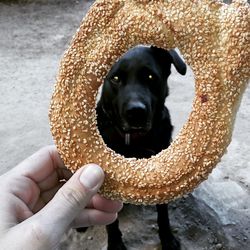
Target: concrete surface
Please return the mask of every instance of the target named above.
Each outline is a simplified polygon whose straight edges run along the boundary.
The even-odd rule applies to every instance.
[[[0,1],[0,174],[15,166],[19,162],[34,152],[42,146],[53,143],[48,125],[48,108],[60,59],[85,12],[90,5],[91,1],[44,0],[30,1],[7,1]],[[232,140],[227,153],[207,181],[203,183],[191,194],[171,203],[171,219],[174,231],[182,243],[183,249],[193,250],[208,249],[217,249],[246,250],[250,249],[250,131],[249,127],[250,123],[250,89],[248,86],[238,113]],[[121,226],[128,249],[159,249],[159,240],[157,236],[155,207],[137,207],[129,205],[121,214]],[[192,105],[194,79],[190,69],[185,77],[178,76],[174,71],[170,83],[170,96],[167,101],[171,113],[176,134],[185,121]],[[92,227],[84,234],[79,234],[72,230],[63,239],[60,249],[106,249],[106,237],[104,227]]]

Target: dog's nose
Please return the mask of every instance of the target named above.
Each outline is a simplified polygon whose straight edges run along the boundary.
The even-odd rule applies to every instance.
[[[128,123],[131,127],[139,128],[140,127],[144,127],[147,120],[147,109],[145,104],[139,101],[130,101],[126,107],[125,112],[125,116]]]

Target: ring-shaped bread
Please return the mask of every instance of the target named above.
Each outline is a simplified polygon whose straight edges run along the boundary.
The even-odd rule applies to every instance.
[[[171,0],[165,1],[161,0],[100,0],[95,2],[80,26],[69,48],[62,59],[49,114],[52,134],[61,156],[66,166],[75,171],[85,164],[92,162],[99,164],[104,169],[106,176],[101,192],[107,197],[137,204],[157,204],[167,202],[192,190],[201,182],[207,178],[224,153],[231,139],[236,112],[249,78],[249,26],[249,4],[243,0],[237,0],[229,5],[213,0]],[[177,137],[169,148],[154,156],[149,159],[127,159],[117,154],[106,146],[97,128],[96,115],[95,109],[97,92],[112,64],[126,51],[137,44],[153,45],[166,49],[178,47],[187,62],[193,70],[195,77],[195,95],[192,111],[186,123]]]

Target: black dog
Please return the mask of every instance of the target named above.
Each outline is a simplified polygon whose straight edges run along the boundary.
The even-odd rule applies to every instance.
[[[154,47],[147,47],[139,46],[130,50],[115,63],[105,79],[100,100],[97,106],[97,115],[98,127],[103,138],[106,144],[115,151],[127,157],[148,158],[169,146],[171,141],[172,127],[168,110],[164,105],[168,92],[167,80],[171,72],[171,65],[172,63],[180,74],[185,75],[186,71],[186,65],[174,50],[168,51]],[[159,234],[163,250],[168,249],[180,249],[180,245],[171,232],[168,215],[168,204],[157,205]],[[112,224],[107,226],[108,238],[108,249],[113,250],[126,249],[122,241],[122,235],[119,229],[118,219]]]
[[[168,92],[167,80],[171,72],[171,64],[173,64],[179,73],[183,75],[186,73],[186,65],[174,50],[168,51],[154,47],[138,46],[130,50],[115,63],[105,79],[100,99],[97,106],[97,115],[98,127],[103,138],[106,144],[115,151],[127,157],[148,158],[169,146],[171,141],[172,127],[168,110],[164,105]],[[157,205],[159,234],[163,250],[170,249],[180,249],[179,243],[172,234],[169,223],[168,212],[168,204]],[[122,240],[122,235],[119,229],[118,220],[107,226],[108,238],[108,250],[113,250],[126,249]]]

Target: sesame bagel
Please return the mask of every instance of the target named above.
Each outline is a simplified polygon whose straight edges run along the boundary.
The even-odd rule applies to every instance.
[[[250,75],[250,37],[249,33],[250,21],[250,7],[246,0],[235,0],[232,4],[228,5],[215,0],[186,1],[180,0],[124,0],[98,0],[93,5],[81,24],[62,60],[51,103],[49,115],[52,133],[59,152],[66,166],[73,172],[84,165],[91,162],[99,164],[105,172],[106,176],[101,192],[106,197],[136,204],[158,204],[167,202],[193,190],[200,183],[207,178],[209,174],[220,160],[230,142],[236,113],[243,93]],[[193,70],[195,77],[195,94],[192,111],[186,123],[169,148],[148,159],[126,158],[116,153],[106,146],[98,130],[95,109],[98,89],[113,64],[125,51],[139,44],[153,45],[165,49],[178,47],[187,62]]]

